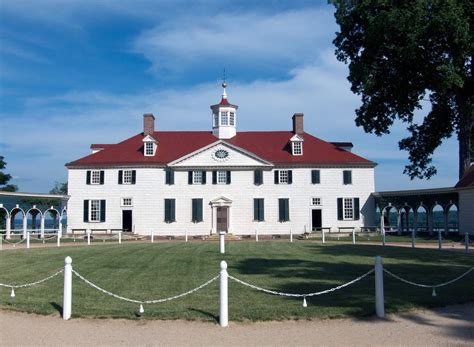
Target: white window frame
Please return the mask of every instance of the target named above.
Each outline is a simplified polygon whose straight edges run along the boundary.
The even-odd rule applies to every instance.
[[[303,155],[303,143],[300,141],[295,141],[293,142],[292,143],[292,154],[296,156]]]
[[[343,211],[343,220],[354,220],[355,211],[354,210],[354,198],[343,198],[343,207],[342,205]]]
[[[229,124],[229,112],[227,111],[221,111],[221,125],[228,126]]]
[[[217,171],[217,184],[227,184],[227,171]]]
[[[235,126],[235,112],[229,112],[229,125],[231,126]]]
[[[91,177],[90,184],[95,185],[99,185],[100,183],[100,170],[91,170]]]
[[[121,199],[121,206],[124,207],[133,207],[133,198],[129,197],[124,197],[122,198]]]
[[[322,206],[322,198],[320,197],[312,197],[310,200],[310,205],[313,206]]]
[[[100,222],[101,210],[101,200],[89,200],[89,222]]]
[[[154,143],[152,141],[149,141],[145,142],[145,156],[153,156],[155,148],[154,147]]]
[[[122,184],[132,184],[132,171],[134,170],[123,170],[122,179]]]
[[[192,171],[193,179],[193,181],[192,179],[193,184],[202,184],[203,182],[203,171]]]
[[[279,184],[288,184],[289,182],[289,170],[279,170],[278,179]]]

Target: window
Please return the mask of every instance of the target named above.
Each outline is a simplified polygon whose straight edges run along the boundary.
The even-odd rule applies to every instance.
[[[274,183],[277,184],[292,184],[292,170],[276,170],[275,173],[275,178]]]
[[[264,221],[264,199],[262,198],[258,198],[254,199],[254,221]]]
[[[320,170],[312,170],[311,173],[311,180],[312,184],[320,184]]]
[[[90,184],[101,184],[101,180],[100,179],[101,175],[101,171],[97,170],[93,170],[92,172],[91,170],[91,179]]]
[[[121,201],[121,206],[133,206],[132,198],[122,198]]]
[[[338,216],[338,220],[360,220],[359,202],[359,198],[337,198]]]
[[[263,171],[261,170],[255,170],[254,173],[254,183],[255,185],[259,185],[263,184]]]
[[[231,182],[231,171],[213,171],[212,174],[212,183],[215,184],[230,184]]]
[[[84,200],[83,219],[84,222],[105,222],[106,204],[106,200]]]
[[[312,197],[311,200],[311,205],[314,206],[320,206],[322,205],[321,200],[321,198],[317,197]]]
[[[204,171],[188,171],[188,184],[206,184],[206,172]]]
[[[118,184],[135,184],[136,182],[136,170],[119,170],[118,173]]]
[[[165,184],[172,185],[174,184],[174,171],[169,169],[168,169],[166,170],[165,171]]]
[[[213,126],[216,127],[219,125],[219,118],[218,113],[213,113]]]
[[[196,223],[204,221],[203,220],[203,199],[192,199],[192,222]]]
[[[230,117],[229,121],[230,120],[229,124],[232,126],[236,125],[235,124],[235,114],[234,112],[230,112]]]
[[[289,221],[289,199],[287,198],[280,198],[279,201],[279,222],[284,222]]]
[[[154,152],[154,143],[152,142],[145,142],[145,156],[153,156]]]
[[[124,170],[123,173],[123,184],[131,184],[132,182],[132,170]]]
[[[348,170],[344,170],[343,173],[343,184],[346,185],[352,184],[352,171]]]
[[[164,220],[167,223],[171,223],[176,221],[175,216],[175,199],[165,199],[164,202],[165,203]]]
[[[298,141],[294,141],[296,142],[292,142],[292,147],[293,153],[291,154],[296,155],[302,155],[302,142]]]
[[[228,125],[228,112],[221,112],[221,125]]]

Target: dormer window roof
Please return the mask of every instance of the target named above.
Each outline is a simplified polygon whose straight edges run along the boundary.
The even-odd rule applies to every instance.
[[[297,134],[295,134],[290,140],[291,149],[293,157],[294,156],[299,156],[303,155],[303,144],[304,140],[303,137]]]
[[[157,141],[150,135],[146,135],[143,140],[144,144],[144,156],[154,156],[156,152],[157,146]]]

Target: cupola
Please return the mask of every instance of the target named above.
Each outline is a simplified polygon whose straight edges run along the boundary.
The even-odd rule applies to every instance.
[[[228,139],[234,137],[236,134],[236,111],[239,107],[236,105],[230,104],[227,98],[227,94],[226,89],[228,84],[224,81],[222,84],[223,90],[222,97],[220,103],[215,105],[210,106],[212,113],[212,125],[213,135],[221,139]]]

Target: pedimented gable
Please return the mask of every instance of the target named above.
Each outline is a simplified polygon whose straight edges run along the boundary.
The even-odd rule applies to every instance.
[[[168,164],[168,166],[177,168],[182,167],[231,167],[271,167],[274,165],[252,153],[223,141],[218,141],[180,158]]]

